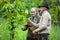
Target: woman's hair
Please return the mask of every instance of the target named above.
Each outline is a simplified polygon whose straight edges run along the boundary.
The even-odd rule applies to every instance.
[[[30,11],[35,10],[36,10],[36,16],[39,16],[39,11],[37,10],[38,9],[34,7],[30,9],[32,10]]]

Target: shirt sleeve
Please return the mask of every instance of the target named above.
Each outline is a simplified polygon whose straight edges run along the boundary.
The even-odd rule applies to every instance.
[[[32,21],[32,25],[36,27],[39,27],[39,24],[37,24],[33,22]]]
[[[47,15],[43,15],[40,23],[39,22],[39,27],[35,30],[38,31],[39,31],[43,29],[47,28],[48,18],[48,16]]]

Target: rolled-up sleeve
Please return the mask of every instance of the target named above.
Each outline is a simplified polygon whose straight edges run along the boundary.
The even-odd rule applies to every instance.
[[[33,22],[32,21],[32,25],[36,27],[39,27],[39,24],[37,24]]]
[[[39,22],[37,24],[33,22],[31,22],[33,26],[38,27],[39,27],[39,23],[40,23],[41,16],[40,15]]]

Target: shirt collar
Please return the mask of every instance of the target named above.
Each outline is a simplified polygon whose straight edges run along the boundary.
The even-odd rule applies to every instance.
[[[44,11],[43,11],[42,15],[46,13],[48,11],[46,10]]]

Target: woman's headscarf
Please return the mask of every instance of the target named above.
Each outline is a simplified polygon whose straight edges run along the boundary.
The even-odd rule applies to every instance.
[[[32,21],[35,23],[37,23],[38,20],[37,17],[40,16],[38,10],[35,8],[31,8],[31,11],[36,10],[36,16],[32,16]]]

